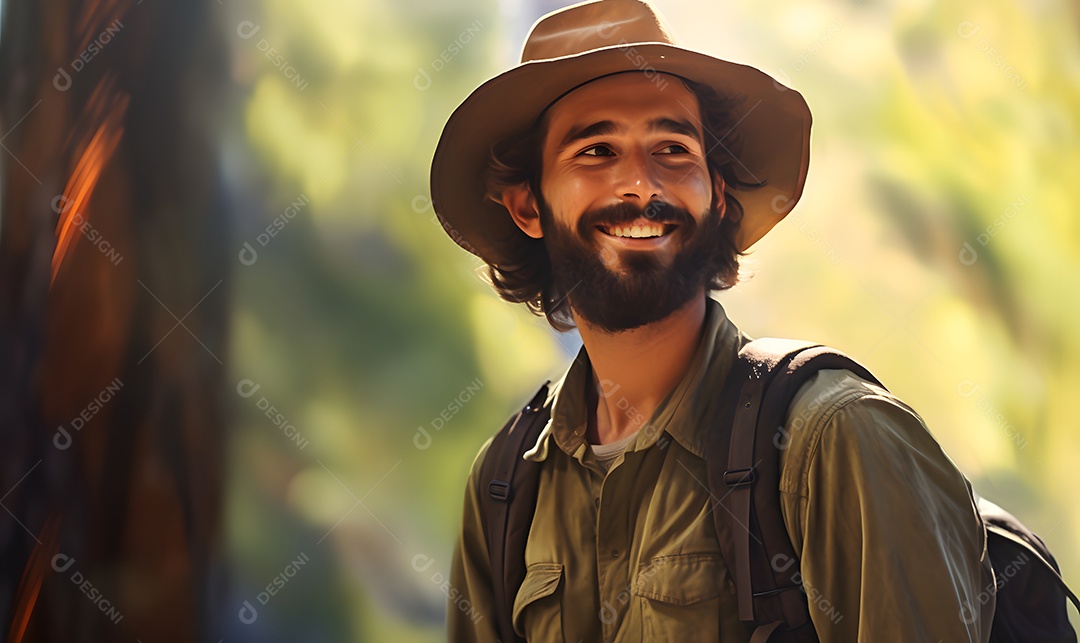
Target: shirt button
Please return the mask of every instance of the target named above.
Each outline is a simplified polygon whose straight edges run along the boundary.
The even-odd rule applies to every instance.
[[[617,549],[613,549],[611,553],[612,557],[614,558],[618,558],[619,554],[619,550]]]
[[[594,499],[594,504],[596,508],[599,508],[600,504],[600,498],[598,497]]]

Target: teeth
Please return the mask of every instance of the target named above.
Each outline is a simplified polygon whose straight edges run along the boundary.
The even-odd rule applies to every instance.
[[[657,237],[663,235],[663,225],[659,224],[646,224],[644,225],[622,226],[621,225],[613,226],[607,229],[608,234],[619,237],[630,238],[640,238]]]

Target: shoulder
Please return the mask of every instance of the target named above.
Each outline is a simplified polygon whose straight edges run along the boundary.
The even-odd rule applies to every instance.
[[[491,436],[485,440],[478,450],[470,466],[466,486],[466,498],[467,502],[477,503],[480,496],[480,490],[483,466],[495,436]]]
[[[908,405],[885,389],[865,380],[848,370],[822,370],[801,387],[792,400],[778,444],[781,449],[781,491],[806,496],[809,477],[814,464],[827,460],[831,463],[844,462],[843,471],[855,474],[859,471],[869,472],[876,467],[883,476],[889,468],[897,470],[915,460],[951,468],[952,464],[932,436],[920,416]]]
[[[469,475],[470,483],[478,481],[489,453],[492,449],[494,444],[497,451],[505,440],[508,431],[518,417],[528,408],[528,404],[531,404],[537,400],[534,395],[534,399],[509,415],[500,428],[485,440],[478,450],[470,467],[470,471]],[[491,457],[497,457],[494,453]]]
[[[478,477],[495,438],[494,434],[485,440],[478,450],[472,462],[469,475],[470,479],[474,479]]]
[[[486,475],[490,477],[495,471],[490,467],[496,466],[499,460],[514,456],[509,452],[522,446],[509,437],[509,431],[516,423],[520,416],[526,415],[527,422],[522,428],[525,432],[522,436],[524,448],[533,447],[532,435],[540,425],[528,413],[531,408],[551,407],[551,391],[550,382],[545,382],[527,403],[508,417],[499,430],[486,439],[477,452],[470,467],[469,476],[469,488],[475,490],[482,482],[481,478]],[[490,462],[491,457],[497,459]]]
[[[824,369],[817,373],[796,392],[789,407],[785,427],[790,431],[804,433],[819,433],[822,429],[836,414],[857,401],[872,397],[886,401],[913,413],[909,407],[887,390],[862,378],[851,371],[844,369]],[[792,432],[792,439],[796,437]]]

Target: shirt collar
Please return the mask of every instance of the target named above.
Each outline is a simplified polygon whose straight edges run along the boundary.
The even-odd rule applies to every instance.
[[[643,450],[658,442],[665,432],[693,454],[704,458],[705,439],[710,419],[715,418],[723,384],[740,347],[745,339],[727,317],[722,304],[708,296],[703,332],[694,354],[681,380],[661,403],[628,447],[627,452]],[[571,457],[581,460],[587,450],[585,436],[587,413],[585,399],[586,387],[590,381],[591,365],[586,349],[583,345],[577,356],[561,379],[551,387],[547,401],[552,410],[549,421],[542,430],[534,446],[523,455],[525,459],[539,462],[547,458],[551,441]]]

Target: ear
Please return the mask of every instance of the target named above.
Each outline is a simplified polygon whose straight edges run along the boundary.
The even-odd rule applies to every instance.
[[[718,213],[721,220],[726,216],[726,204],[725,191],[727,186],[722,176],[719,172],[711,172],[712,176],[713,190],[713,207]]]
[[[527,235],[533,238],[541,238],[543,234],[541,229],[539,211],[536,200],[527,184],[519,184],[503,190],[501,203],[509,212],[516,225]]]

